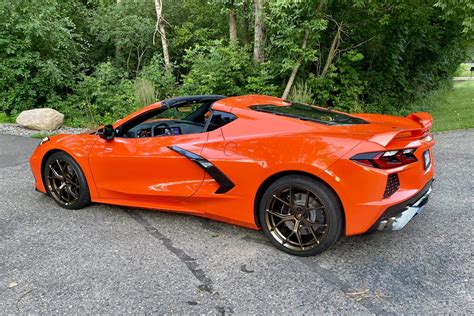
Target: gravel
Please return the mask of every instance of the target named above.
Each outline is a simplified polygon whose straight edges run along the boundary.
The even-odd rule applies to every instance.
[[[19,136],[30,137],[34,135],[44,134],[45,136],[53,134],[78,134],[83,133],[88,131],[87,129],[81,128],[64,127],[64,126],[59,129],[50,131],[41,131],[28,129],[21,126],[17,124],[0,124],[0,134]]]

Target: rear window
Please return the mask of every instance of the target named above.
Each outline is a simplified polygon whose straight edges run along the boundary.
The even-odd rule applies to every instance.
[[[312,106],[299,103],[293,103],[289,106],[261,105],[250,106],[250,108],[256,111],[295,118],[297,119],[316,122],[329,125],[344,125],[363,124],[367,124],[368,122],[362,119],[324,109],[319,108]]]

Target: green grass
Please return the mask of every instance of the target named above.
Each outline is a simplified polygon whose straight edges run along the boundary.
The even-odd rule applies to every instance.
[[[46,133],[48,132],[43,133],[39,132],[41,133],[32,134],[31,137],[34,138],[41,139],[45,137],[48,137],[56,135],[55,133]]]
[[[470,81],[454,82],[452,89],[441,89],[438,93],[434,93],[428,97],[434,99],[431,101],[436,101],[436,105],[432,108],[431,112],[434,121],[433,126],[433,131],[443,131],[459,129],[474,128],[474,81]]]
[[[456,77],[471,77],[471,72],[469,71],[461,71],[463,72],[458,72],[456,73]],[[474,79],[474,73],[473,71],[472,76]]]
[[[470,70],[471,66],[467,64],[464,63],[460,65],[456,71],[454,76],[457,77],[469,77],[471,76],[471,72]],[[472,76],[474,76],[474,72],[473,71]]]
[[[14,121],[14,119],[8,116],[5,113],[1,112],[0,113],[0,123],[13,123]]]

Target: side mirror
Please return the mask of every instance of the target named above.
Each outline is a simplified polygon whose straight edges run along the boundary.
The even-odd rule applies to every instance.
[[[99,129],[98,134],[100,137],[106,140],[111,140],[114,138],[115,132],[115,131],[112,125],[106,125],[101,129]]]

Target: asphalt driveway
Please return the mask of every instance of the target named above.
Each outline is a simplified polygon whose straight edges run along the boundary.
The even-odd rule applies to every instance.
[[[94,205],[82,210],[70,211],[59,208],[51,199],[33,190],[33,179],[28,166],[28,158],[38,141],[30,138],[0,135],[0,313],[126,313],[248,313],[265,312],[288,313],[320,312],[403,313],[473,313],[473,211],[474,129],[438,134],[435,152],[437,175],[433,194],[427,208],[403,230],[344,239],[318,257],[300,258],[287,255],[273,248],[260,232],[186,215],[130,209],[103,205]]]

